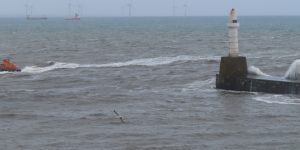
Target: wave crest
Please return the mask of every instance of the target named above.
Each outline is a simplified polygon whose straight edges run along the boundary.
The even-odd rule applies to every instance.
[[[103,68],[116,67],[137,66],[154,66],[165,65],[180,61],[192,61],[207,60],[209,61],[214,60],[218,60],[221,58],[217,56],[209,56],[205,57],[199,56],[193,56],[181,55],[183,56],[169,57],[161,57],[153,58],[137,59],[125,62],[119,62],[103,64],[79,64],[73,63],[55,62],[51,62],[51,64],[47,66],[33,66],[25,67],[22,71],[22,72],[29,73],[41,73],[57,69],[65,69],[86,68]]]
[[[291,65],[286,73],[284,77],[287,79],[292,80],[300,80],[300,60],[298,59],[299,60],[295,60]]]

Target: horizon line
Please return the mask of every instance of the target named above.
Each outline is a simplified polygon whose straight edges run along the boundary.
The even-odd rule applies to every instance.
[[[148,18],[156,17],[154,18],[165,17],[180,17],[184,18],[193,17],[229,17],[225,15],[196,15],[184,16],[180,15],[176,16],[167,15],[157,16],[149,16],[151,15],[144,16],[140,15],[142,16],[81,16],[81,18],[145,18],[150,17]],[[239,15],[239,17],[300,17],[300,15]],[[52,16],[42,15],[38,16],[38,15],[32,17],[47,17],[48,19],[53,18],[65,18],[68,16]],[[25,18],[26,20],[26,16],[0,16],[1,19],[18,18]]]

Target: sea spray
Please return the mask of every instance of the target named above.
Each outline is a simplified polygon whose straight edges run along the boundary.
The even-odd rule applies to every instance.
[[[263,76],[271,76],[263,72],[258,68],[254,66],[250,66],[248,69],[248,74],[252,75]]]
[[[295,60],[291,65],[285,75],[285,78],[291,80],[300,80],[300,60],[298,59],[299,60]]]

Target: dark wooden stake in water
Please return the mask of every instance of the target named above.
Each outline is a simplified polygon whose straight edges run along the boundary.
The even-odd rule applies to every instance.
[[[122,116],[120,116],[120,115],[115,109],[114,111],[115,115],[120,119],[122,123],[126,123],[125,122]]]

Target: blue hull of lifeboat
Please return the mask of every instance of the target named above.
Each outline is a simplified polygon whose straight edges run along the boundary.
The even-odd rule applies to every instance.
[[[0,69],[0,72],[21,72],[21,69],[11,70],[6,70]]]

